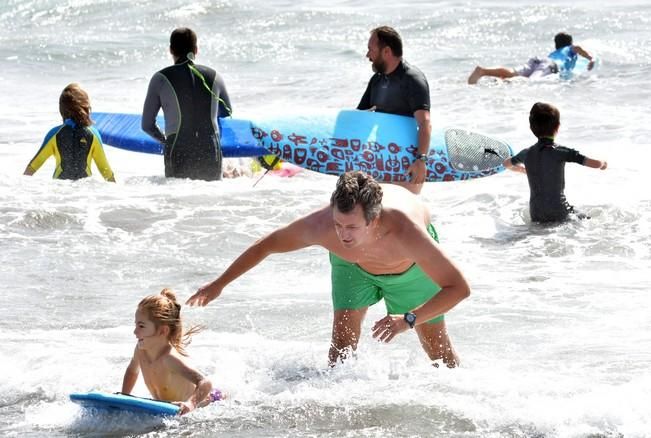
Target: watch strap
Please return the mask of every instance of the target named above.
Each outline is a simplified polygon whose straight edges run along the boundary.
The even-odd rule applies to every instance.
[[[419,153],[417,155],[416,153],[415,159],[418,160],[425,162],[427,162],[428,158],[428,156],[427,154]]]

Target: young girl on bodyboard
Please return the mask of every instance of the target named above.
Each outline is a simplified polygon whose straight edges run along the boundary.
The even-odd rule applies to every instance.
[[[140,372],[149,391],[155,399],[171,402],[180,407],[179,414],[183,415],[195,409],[224,398],[220,391],[212,388],[211,382],[199,372],[187,364],[183,356],[188,356],[184,348],[189,344],[191,336],[201,330],[195,326],[183,334],[180,314],[181,306],[177,301],[174,293],[168,289],[163,289],[160,294],[147,296],[139,304],[136,311],[134,333],[138,340],[131,360],[125,372],[121,392],[129,395],[136,383]]]

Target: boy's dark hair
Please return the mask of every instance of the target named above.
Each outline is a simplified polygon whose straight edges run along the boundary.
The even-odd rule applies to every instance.
[[[545,137],[553,137],[555,134],[560,124],[560,113],[558,109],[552,105],[545,103],[537,102],[532,106],[529,118],[530,128],[533,134],[538,138]]]
[[[400,36],[396,30],[391,27],[387,26],[381,26],[372,30],[371,33],[376,35],[378,39],[380,48],[383,48],[388,46],[391,50],[394,56],[401,58],[403,53],[402,46],[402,41]]]
[[[573,41],[573,40],[572,36],[564,32],[559,32],[561,33],[556,34],[554,38],[555,45],[556,49],[560,49],[567,46],[572,45]]]
[[[349,213],[359,204],[363,210],[367,225],[380,214],[382,208],[381,201],[382,203],[383,192],[379,183],[374,180],[372,176],[360,171],[352,171],[344,173],[340,176],[337,182],[336,188],[331,197],[330,206],[335,207],[342,213]]]
[[[170,39],[170,50],[173,55],[180,58],[185,57],[189,52],[196,53],[197,51],[197,37],[194,31],[184,27],[175,29],[171,34]]]

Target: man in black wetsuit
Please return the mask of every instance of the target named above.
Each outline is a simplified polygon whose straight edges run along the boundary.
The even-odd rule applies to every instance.
[[[565,182],[564,175],[565,162],[573,162],[589,167],[603,170],[607,168],[607,162],[586,157],[575,150],[555,144],[554,138],[560,126],[560,114],[557,108],[548,104],[538,102],[532,106],[529,119],[531,132],[538,138],[538,142],[534,145],[521,151],[513,157],[506,159],[503,163],[505,167],[515,171],[526,173],[530,188],[530,214],[532,222],[558,222],[567,219],[569,214],[574,212],[574,208],[567,202],[564,193]]]
[[[173,31],[170,38],[170,50],[175,64],[155,73],[150,82],[143,109],[142,120],[142,129],[151,136],[164,144],[165,176],[206,180],[220,180],[222,176],[222,156],[216,115],[222,118],[231,114],[231,104],[222,78],[212,68],[192,63],[197,51],[197,35],[189,28],[178,28]],[[162,106],[165,120],[165,133],[163,134],[156,123],[156,116]]]
[[[419,194],[427,173],[426,165],[431,135],[429,86],[425,76],[420,70],[402,60],[402,39],[395,29],[387,26],[382,26],[372,30],[368,43],[368,51],[366,55],[369,60],[375,73],[371,78],[357,109],[362,110],[369,110],[412,117],[416,118],[418,134],[418,149],[414,156],[414,160],[407,170],[406,182],[401,184],[414,193]]]

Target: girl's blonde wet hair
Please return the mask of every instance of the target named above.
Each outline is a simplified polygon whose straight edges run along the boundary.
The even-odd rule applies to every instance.
[[[181,306],[178,302],[173,291],[165,287],[158,295],[151,295],[144,298],[138,305],[138,310],[148,315],[148,318],[153,322],[157,329],[162,326],[169,327],[168,341],[180,354],[187,356],[185,349],[190,343],[192,336],[202,330],[202,326],[194,326],[184,333],[180,314]]]

